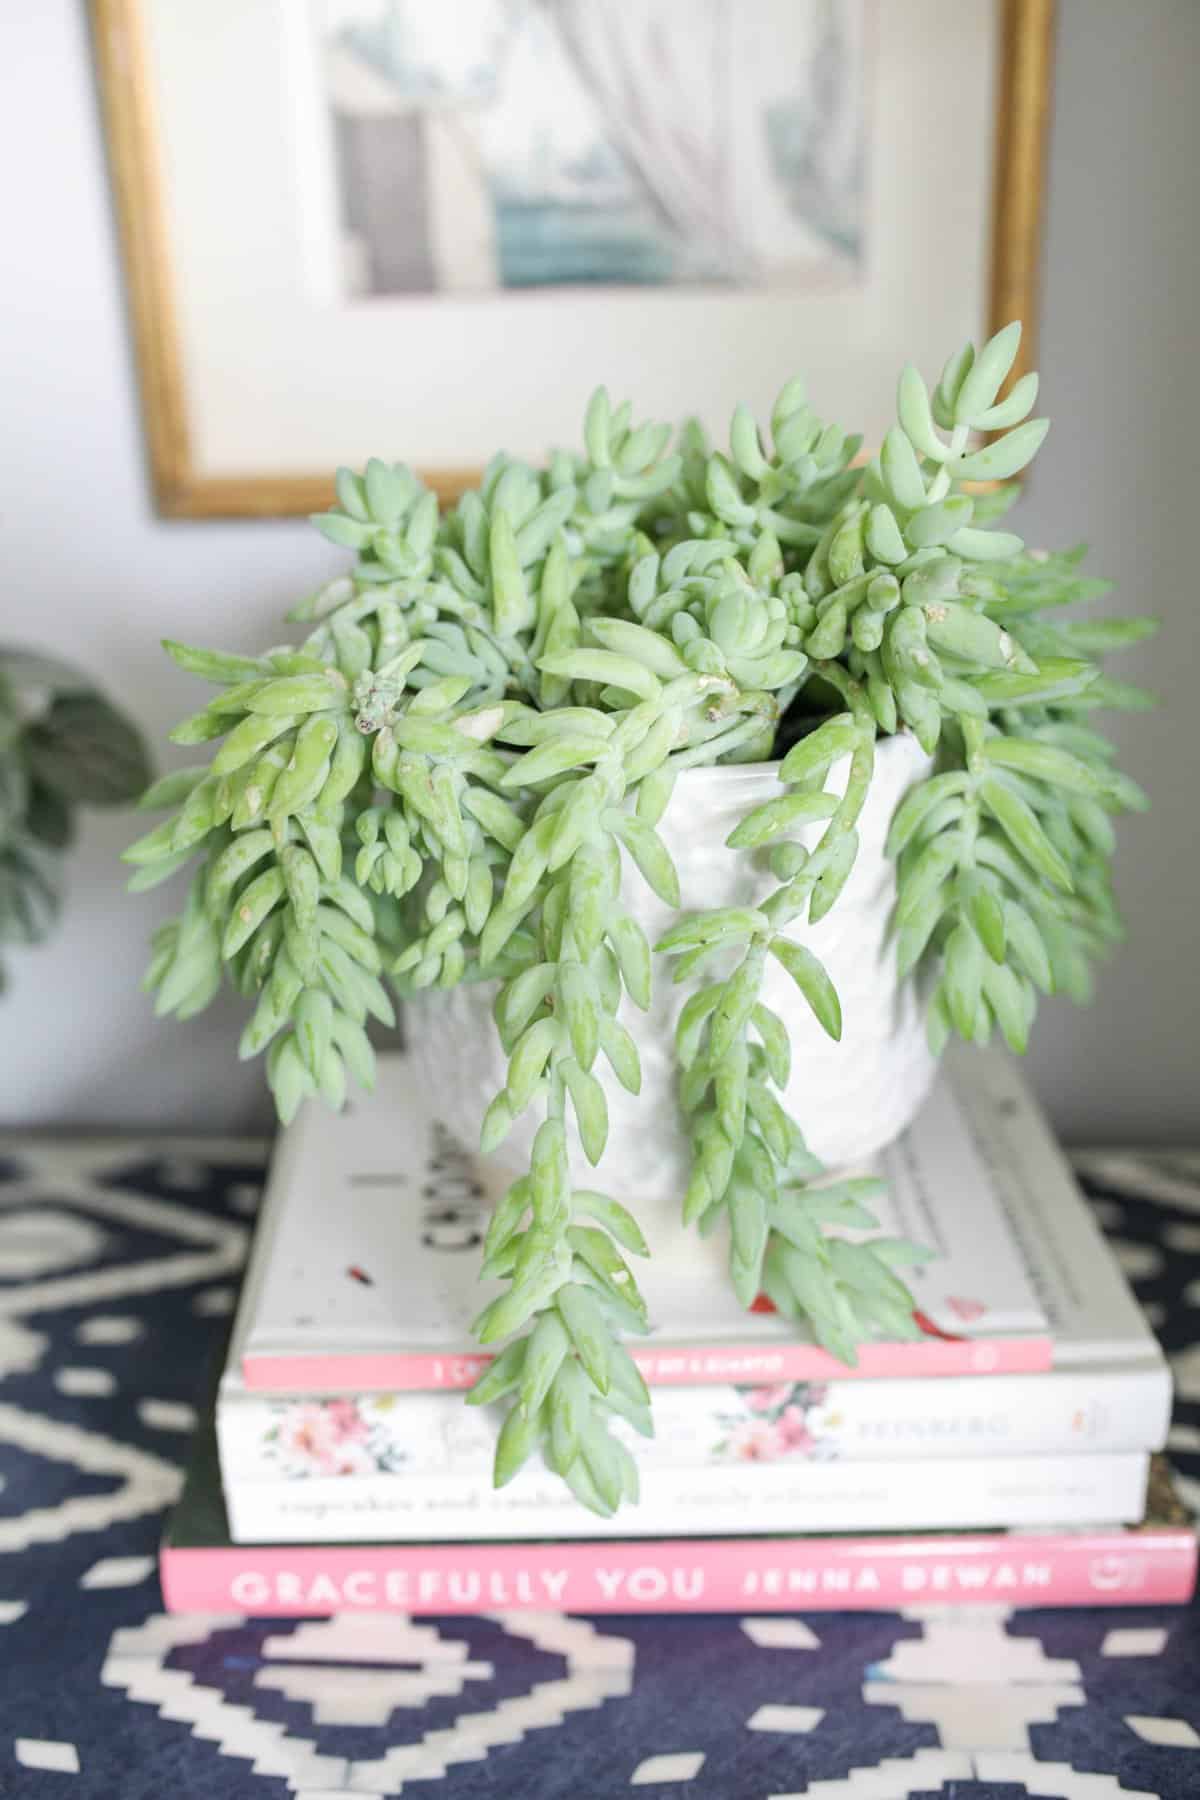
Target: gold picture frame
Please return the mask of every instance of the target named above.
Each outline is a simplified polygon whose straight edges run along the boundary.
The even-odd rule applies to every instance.
[[[169,245],[160,151],[141,0],[88,0],[131,319],[150,481],[158,513],[173,520],[300,515],[325,508],[333,499],[332,474],[269,473],[222,476],[200,471],[194,456],[180,324]],[[1035,361],[1045,162],[1051,104],[1055,0],[998,0],[999,36],[992,179],[988,316],[991,330],[1015,317],[1027,322],[1014,378]],[[472,468],[439,468],[422,474],[444,503],[452,499],[478,475]]]

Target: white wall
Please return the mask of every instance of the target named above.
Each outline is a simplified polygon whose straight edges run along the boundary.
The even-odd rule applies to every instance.
[[[1151,608],[1165,617],[1164,635],[1127,659],[1127,671],[1163,692],[1162,712],[1117,721],[1127,767],[1154,792],[1155,812],[1126,824],[1117,872],[1132,939],[1089,1014],[1056,1003],[1044,1009],[1031,1069],[1059,1124],[1075,1138],[1179,1139],[1197,1131],[1197,983],[1193,922],[1200,883],[1194,730],[1189,702],[1200,657],[1191,551],[1200,389],[1195,338],[1200,279],[1194,172],[1200,165],[1200,119],[1193,88],[1200,57],[1200,7],[1192,0],[1063,0],[1041,361],[1048,409],[1059,421],[1041,457],[1024,524],[1031,542],[1091,539],[1096,567],[1122,583],[1113,610]],[[80,0],[40,0],[39,6],[0,6],[0,65],[11,74],[0,119],[0,164],[8,176],[0,262],[0,382],[6,427],[0,459],[1,633],[77,656],[138,710],[155,740],[196,703],[192,685],[155,648],[160,633],[231,648],[260,644],[270,618],[338,561],[303,523],[179,525],[157,522],[148,505],[123,300]],[[137,988],[147,933],[168,904],[159,893],[126,901],[117,853],[132,834],[130,819],[103,816],[87,825],[72,868],[70,913],[52,946],[10,959],[11,989],[0,1005],[0,1123],[47,1121],[241,1127],[266,1119],[259,1068],[235,1062],[236,1009],[221,1005],[187,1028],[156,1023]]]
[[[1099,1140],[1200,1140],[1200,982],[1196,950],[1200,862],[1200,759],[1196,738],[1200,616],[1195,549],[1200,411],[1200,213],[1194,175],[1200,164],[1200,7],[1192,0],[1062,0],[1041,341],[1045,407],[1056,421],[1039,458],[1021,526],[1030,543],[1089,541],[1093,569],[1117,581],[1106,610],[1156,613],[1163,620],[1159,636],[1114,662],[1114,671],[1154,688],[1163,698],[1155,713],[1107,715],[1125,766],[1152,793],[1153,812],[1123,820],[1115,875],[1130,941],[1101,979],[1097,1001],[1083,1014],[1061,1001],[1045,1009],[1030,1057],[1031,1073],[1065,1134]]]

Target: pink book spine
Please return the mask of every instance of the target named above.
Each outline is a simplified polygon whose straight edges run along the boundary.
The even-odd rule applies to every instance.
[[[978,1339],[931,1337],[912,1342],[864,1345],[857,1366],[849,1369],[819,1347],[802,1344],[752,1344],[664,1349],[630,1347],[634,1359],[649,1385],[696,1385],[789,1380],[909,1378],[1042,1372],[1053,1367],[1053,1343],[1049,1337]],[[323,1356],[246,1354],[241,1361],[245,1387],[256,1390],[313,1392],[420,1391],[470,1388],[492,1358],[475,1354],[445,1355],[372,1353]]]
[[[271,1616],[322,1616],[345,1610],[392,1610],[416,1615],[470,1613],[497,1609],[627,1613],[748,1612],[894,1609],[930,1601],[939,1605],[992,1601],[1014,1607],[1187,1604],[1196,1583],[1197,1539],[1191,1530],[1163,1528],[1132,1532],[1113,1528],[1071,1535],[1011,1534],[834,1540],[756,1540],[338,1548],[164,1547],[159,1560],[166,1609]]]

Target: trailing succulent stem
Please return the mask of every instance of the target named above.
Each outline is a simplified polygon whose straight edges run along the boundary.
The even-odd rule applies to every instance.
[[[899,877],[895,932],[900,966],[929,984],[929,1034],[1024,1045],[1038,989],[1086,997],[1090,959],[1120,933],[1107,875],[1112,813],[1141,801],[1086,716],[1140,696],[1099,673],[1099,657],[1149,629],[1143,621],[1052,624],[1046,614],[1102,590],[1076,574],[1077,555],[1026,554],[1018,537],[990,527],[1011,494],[976,489],[1018,473],[1045,436],[1030,375],[999,399],[1020,335],[1014,326],[950,359],[932,395],[911,367],[900,378],[897,424],[865,467],[855,462],[861,441],[818,419],[792,381],[772,409],[769,450],[747,410],[736,410],[726,455],[690,424],[677,436],[593,395],[580,454],[556,452],[540,470],[502,455],[445,516],[409,470],[377,461],[337,477],[338,507],[314,522],[358,557],[353,570],[296,608],[302,641],[248,658],[167,645],[177,663],[217,686],[216,696],[172,735],[187,746],[222,739],[213,758],[164,778],[145,799],[171,815],[127,852],[139,888],[193,868],[183,914],[157,934],[148,982],[160,1011],[190,1017],[215,995],[224,971],[254,1003],[241,1054],[262,1053],[282,1118],[313,1093],[340,1106],[348,1079],[372,1080],[368,1019],[391,1020],[389,994],[494,978],[494,1020],[509,1068],[483,1122],[482,1149],[493,1150],[528,1107],[539,1115],[530,1166],[497,1206],[482,1271],[507,1285],[476,1321],[479,1342],[500,1348],[470,1398],[510,1403],[497,1447],[496,1481],[507,1481],[536,1449],[594,1511],[609,1514],[638,1487],[624,1427],[650,1431],[649,1394],[622,1339],[648,1327],[631,1263],[647,1249],[631,1211],[570,1179],[571,1134],[598,1164],[609,1132],[602,1070],[634,1094],[642,1077],[627,1007],[648,1008],[656,957],[686,990],[676,1035],[681,1101],[694,1151],[683,1216],[706,1232],[727,1223],[731,1281],[746,1306],[764,1293],[846,1362],[869,1332],[914,1336],[913,1300],[897,1272],[924,1253],[901,1240],[845,1237],[842,1228],[873,1228],[873,1181],[826,1178],[784,1103],[791,1053],[787,1024],[761,998],[768,958],[782,965],[831,1039],[842,1032],[838,995],[803,931],[834,907],[853,869],[878,736],[911,730],[936,765],[898,807],[890,839]],[[683,893],[659,826],[681,769],[778,757],[779,792],[740,821],[727,846],[763,868],[757,904],[716,910]],[[628,879],[642,879],[679,917],[653,946],[621,899]]]

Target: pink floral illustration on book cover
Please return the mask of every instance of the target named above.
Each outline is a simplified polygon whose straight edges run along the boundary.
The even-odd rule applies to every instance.
[[[274,1421],[262,1440],[265,1454],[285,1478],[352,1476],[399,1470],[411,1462],[410,1452],[393,1438],[389,1416],[395,1402],[389,1394],[361,1398],[343,1397],[279,1403],[271,1408]]]
[[[439,1463],[472,1447],[437,1434],[436,1442],[412,1442],[411,1427],[405,1436],[406,1410],[395,1394],[382,1393],[324,1398],[282,1399],[266,1403],[267,1425],[259,1440],[264,1460],[281,1479],[330,1478],[404,1472],[432,1458]],[[709,1438],[693,1424],[686,1432],[689,1442],[709,1464],[779,1461],[784,1459],[835,1460],[841,1455],[842,1413],[828,1403],[828,1383],[783,1382],[715,1390]]]
[[[761,1386],[735,1390],[745,1412],[716,1415],[728,1434],[710,1450],[713,1461],[776,1461],[794,1457],[815,1460],[835,1460],[840,1453],[837,1432],[840,1416],[827,1406],[828,1384],[797,1382],[780,1382]]]

